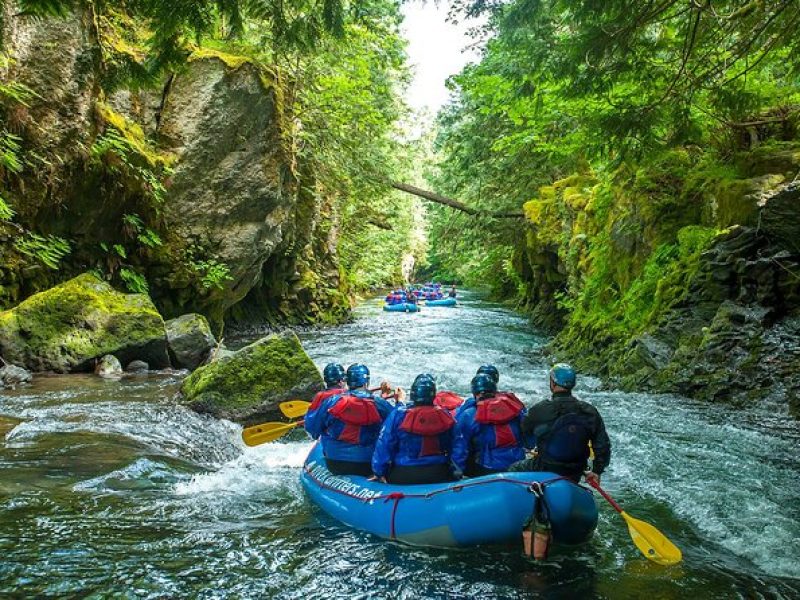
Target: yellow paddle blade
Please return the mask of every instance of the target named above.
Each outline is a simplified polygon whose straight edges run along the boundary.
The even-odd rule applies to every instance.
[[[671,565],[676,564],[682,560],[682,553],[672,542],[651,524],[634,518],[622,510],[621,515],[628,524],[629,532],[633,542],[646,558],[661,565]]]
[[[302,400],[291,400],[293,401],[280,402],[279,407],[280,411],[288,418],[294,418],[304,416],[310,407],[310,403]]]
[[[245,444],[249,446],[255,446],[277,440],[285,434],[304,422],[302,421],[291,423],[269,422],[243,429],[242,437]]]

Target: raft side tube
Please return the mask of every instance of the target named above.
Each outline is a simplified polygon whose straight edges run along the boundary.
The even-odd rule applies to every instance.
[[[454,298],[444,298],[446,299],[434,300],[426,301],[426,306],[433,307],[452,307],[457,306],[457,300]]]
[[[420,309],[419,305],[411,303],[400,303],[396,304],[384,304],[383,310],[389,312],[418,312]]]
[[[326,469],[321,447],[318,443],[310,453],[301,475],[303,487],[314,502],[329,514],[347,525],[383,537],[417,545],[458,547],[519,541],[522,529],[534,510],[537,500],[531,489],[531,482],[542,482],[553,526],[554,542],[572,544],[588,541],[597,525],[597,507],[590,491],[550,473],[504,473],[446,483],[423,485],[390,485],[356,476],[335,476]]]

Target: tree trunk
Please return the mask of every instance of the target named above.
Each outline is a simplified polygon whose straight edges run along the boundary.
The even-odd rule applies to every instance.
[[[469,206],[461,202],[417,187],[402,183],[396,182],[392,182],[392,187],[396,189],[422,198],[432,202],[447,206],[473,216],[488,216],[494,218],[524,218],[524,213],[520,211],[516,212],[490,211],[480,210]]]

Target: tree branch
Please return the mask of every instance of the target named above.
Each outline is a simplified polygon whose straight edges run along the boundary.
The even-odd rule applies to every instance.
[[[422,198],[460,211],[473,216],[489,216],[495,218],[524,218],[524,212],[486,211],[477,209],[469,206],[459,201],[407,184],[396,182],[392,182],[392,187],[396,189]]]

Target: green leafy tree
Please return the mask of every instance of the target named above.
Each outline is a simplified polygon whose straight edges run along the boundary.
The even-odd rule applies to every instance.
[[[450,85],[457,99],[439,115],[439,171],[430,179],[437,190],[484,209],[511,209],[536,196],[539,187],[575,172],[610,172],[623,164],[646,166],[677,147],[714,151],[720,160],[769,136],[790,140],[796,133],[800,101],[798,35],[800,4],[791,0],[759,1],[666,0],[662,2],[623,0],[515,0],[511,2],[468,0],[455,4],[455,16],[488,14],[488,26],[479,33],[487,39],[482,60],[451,79]],[[431,260],[452,272],[482,280],[500,290],[513,290],[512,279],[503,266],[523,240],[524,228],[486,222],[470,227],[476,220],[444,211],[434,212],[432,235],[440,240],[440,252]],[[480,267],[489,259],[493,269]]]

